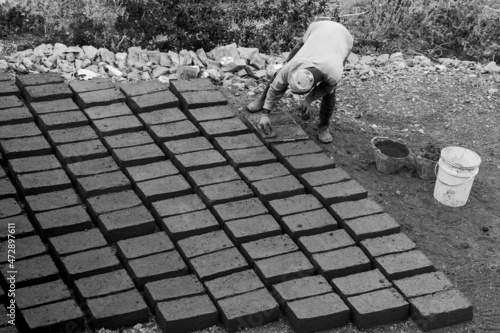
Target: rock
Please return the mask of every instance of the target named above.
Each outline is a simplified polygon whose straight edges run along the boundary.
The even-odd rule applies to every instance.
[[[54,62],[51,61],[47,59],[45,60],[43,60],[42,63],[46,68],[51,69],[54,67]]]
[[[222,72],[236,72],[246,67],[246,60],[244,59],[239,59],[224,65],[221,69]]]
[[[246,69],[242,69],[240,70],[239,70],[237,74],[239,77],[243,77],[248,75],[248,71],[247,73]]]
[[[168,67],[158,66],[152,71],[152,76],[153,78],[157,78],[164,75],[168,74],[169,69]]]
[[[228,56],[226,57],[221,58],[220,62],[221,66],[225,66],[229,64],[230,63],[234,62],[236,60],[233,58]]]
[[[257,48],[252,48],[238,47],[237,50],[240,58],[245,59],[249,61],[253,59],[259,52],[259,49]]]
[[[45,73],[49,71],[49,69],[42,65],[34,65],[33,67],[35,71],[41,73]]]
[[[490,73],[496,73],[500,72],[500,66],[497,65],[495,61],[491,61],[485,66],[484,71]]]
[[[85,53],[82,48],[81,48],[77,46],[73,46],[69,47],[63,52],[67,54],[71,53],[75,55],[73,56],[76,58],[82,59],[82,58],[85,54]]]
[[[400,61],[404,60],[404,57],[402,52],[394,52],[396,53],[392,53],[389,58],[392,61]]]
[[[66,60],[70,62],[74,62],[76,58],[74,53],[66,53],[65,58]]]
[[[24,74],[28,74],[29,72],[26,67],[22,64],[17,64],[16,67],[16,71],[19,73]]]
[[[442,72],[446,71],[447,67],[445,65],[439,64],[441,65],[436,65],[435,67],[436,71]]]
[[[389,60],[390,57],[389,54],[382,54],[377,57],[376,62],[377,64],[382,65],[386,64]]]
[[[441,65],[448,66],[453,65],[457,65],[460,61],[455,59],[447,58],[439,58],[438,61]]]
[[[285,63],[286,59],[280,56],[272,56],[267,59],[267,63],[276,65],[277,64],[281,65]]]
[[[158,79],[158,81],[163,82],[161,83],[169,84],[170,78],[169,80],[168,76],[166,76],[162,75],[164,76],[159,76]]]
[[[220,81],[221,77],[220,76],[220,71],[216,70],[218,69],[208,69],[205,71],[209,76],[215,80]]]
[[[488,94],[491,95],[498,94],[499,90],[500,89],[493,88],[488,90]]]
[[[266,65],[266,59],[262,54],[258,53],[254,55],[252,59],[250,59],[250,65],[260,70],[264,69]]]
[[[267,71],[265,70],[259,70],[255,72],[254,75],[259,78],[262,78],[266,76],[267,75]]]
[[[196,78],[198,75],[200,71],[199,67],[197,66],[179,66],[176,73],[178,77],[192,78]]]
[[[231,57],[236,60],[239,59],[239,54],[238,52],[236,43],[234,43],[224,46],[219,46],[207,53],[207,57],[216,61],[220,61],[223,57],[227,57],[227,56]]]
[[[33,67],[34,63],[28,58],[23,58],[22,60],[22,64],[29,70],[31,69],[31,70],[35,69]]]
[[[197,54],[193,51],[189,51],[189,55],[191,56],[193,65],[197,66],[201,68],[201,67],[205,67],[205,65],[200,59]]]
[[[362,56],[359,61],[359,62],[369,65],[373,63],[374,63],[375,59],[373,56],[371,56],[365,55],[367,56]]]
[[[348,57],[347,59],[347,63],[350,64],[354,65],[358,63],[359,61],[359,56],[356,54],[352,52],[351,52]]]
[[[88,58],[88,59],[93,60],[95,59],[98,53],[98,51],[95,47],[86,45],[87,46],[83,46],[82,48],[85,54]]]
[[[76,59],[75,62],[75,67],[77,70],[82,68],[83,61],[79,59]]]
[[[82,61],[81,68],[86,68],[92,64],[91,60],[87,59],[86,59]]]
[[[16,53],[16,56],[19,57],[25,58],[30,57],[34,55],[34,53],[33,49],[28,49]]]
[[[202,62],[206,65],[207,65],[207,62],[208,58],[203,48],[201,48],[197,50],[196,53],[201,61]]]
[[[42,44],[38,46],[33,50],[34,55],[40,57],[44,57],[46,56],[46,52],[48,52],[48,48],[46,44]]]
[[[2,59],[0,59],[0,69],[8,69],[9,65],[8,67],[8,62],[6,60]]]
[[[85,68],[85,69],[89,71],[96,72],[94,73],[99,73],[99,67],[96,65],[91,65]]]
[[[101,61],[105,62],[110,65],[113,65],[115,60],[115,56],[112,52],[105,48],[99,48],[99,53],[101,60]]]
[[[147,63],[149,62],[149,58],[148,51],[146,50],[141,50],[143,51],[139,52],[139,61],[144,62],[142,63]]]
[[[426,57],[421,55],[418,55],[413,58],[415,64],[419,64],[423,66],[428,66],[432,65],[432,60]]]
[[[54,46],[53,53],[52,55],[56,57],[58,57],[62,56],[67,48],[67,46],[63,44],[60,43],[56,43]]]
[[[115,63],[117,67],[121,70],[122,70],[126,69],[127,65],[127,53],[123,53],[123,52],[121,53],[116,53],[115,58]]]
[[[185,49],[184,49],[179,52],[179,65],[182,66],[190,66],[192,63],[192,58],[188,51]]]
[[[149,73],[147,72],[142,72],[141,79],[144,80],[151,80],[151,77]]]
[[[105,67],[106,67],[108,73],[111,77],[115,76],[117,77],[121,77],[123,76],[123,72],[122,72],[118,69],[110,65],[106,65]]]
[[[169,51],[168,54],[172,62],[173,66],[179,66],[180,63],[179,54],[175,52],[171,51]]]
[[[178,66],[173,66],[168,69],[169,74],[176,74],[178,70]]]
[[[173,65],[171,60],[168,54],[169,53],[161,52],[160,55],[160,63],[159,61],[160,66],[167,67],[169,67]]]
[[[161,63],[160,62],[161,55],[160,51],[156,50],[152,51],[148,51],[146,52],[148,56],[148,61],[155,62],[157,64]]]
[[[286,60],[287,60],[291,52],[282,52],[280,56]]]
[[[281,64],[270,64],[266,66],[267,77],[270,79],[272,79],[277,71],[283,67]]]
[[[75,70],[75,68],[74,64],[67,61],[59,61],[58,64],[57,68],[63,72],[68,73],[74,72]]]
[[[127,74],[127,78],[132,81],[139,81],[141,77],[140,74],[140,73],[137,69],[133,69]]]
[[[208,69],[214,69],[218,70],[222,67],[221,66],[220,62],[213,60],[207,58],[207,62],[206,64]]]

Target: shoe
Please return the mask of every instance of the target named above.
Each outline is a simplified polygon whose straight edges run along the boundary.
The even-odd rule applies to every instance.
[[[333,138],[328,129],[328,126],[318,126],[318,138],[321,143],[329,143],[333,141]]]
[[[247,111],[251,113],[255,113],[259,111],[263,108],[265,101],[265,99],[264,98],[260,98],[256,100],[255,100],[247,105],[246,107]]]

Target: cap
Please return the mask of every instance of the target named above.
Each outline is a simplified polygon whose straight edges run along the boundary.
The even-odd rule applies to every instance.
[[[305,69],[297,69],[291,76],[290,82],[289,82],[292,92],[299,94],[303,94],[309,92],[312,88],[314,84],[314,76],[309,70]]]

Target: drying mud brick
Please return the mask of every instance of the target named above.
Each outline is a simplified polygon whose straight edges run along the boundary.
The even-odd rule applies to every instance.
[[[187,177],[188,181],[195,187],[198,187],[237,180],[241,180],[240,176],[236,172],[231,166],[221,166],[213,168],[207,169],[188,172]]]
[[[130,167],[125,168],[125,173],[135,182],[139,182],[174,175],[179,173],[178,169],[173,165],[171,161],[158,161],[150,164]]]
[[[287,304],[286,313],[289,322],[296,333],[310,333],[318,331],[328,330],[345,325],[349,322],[350,311],[346,304],[341,300],[339,296],[333,293],[321,295],[291,302]]]
[[[282,307],[283,311],[285,309],[285,305],[289,302],[320,295],[332,293],[333,289],[328,282],[323,276],[315,275],[317,276],[308,276],[276,284],[272,286],[272,293],[275,298]]]
[[[218,120],[221,119],[234,118],[235,114],[228,105],[224,105],[222,106],[216,106],[196,109],[188,110],[187,114],[193,122],[197,124],[204,121]]]
[[[206,107],[222,105],[227,105],[228,102],[224,95],[219,91],[215,90],[209,91],[189,91],[180,93],[178,97],[179,97],[181,109],[185,112],[187,112],[187,110]]]
[[[160,91],[162,92],[149,93],[149,94],[137,96],[130,98],[129,103],[130,108],[136,113],[148,112],[153,111],[171,108],[177,108],[179,105],[179,100],[169,91]]]
[[[354,325],[359,329],[366,329],[382,325],[386,325],[406,320],[409,316],[409,304],[394,288],[390,288],[351,297],[346,301],[351,310],[351,319]]]
[[[344,202],[333,204],[329,206],[329,210],[332,214],[337,220],[343,223],[347,220],[380,213],[383,213],[383,209],[380,205],[370,198],[369,198],[356,201]]]
[[[21,107],[24,106],[24,105],[20,98],[16,96],[10,95],[8,96],[0,96],[0,110],[17,107]]]
[[[295,196],[291,197],[282,199],[273,200],[269,202],[269,208],[272,214],[278,219],[279,219],[283,216],[319,209],[323,207],[317,198],[312,195],[308,194],[302,194]]]
[[[80,204],[80,200],[78,196],[73,189],[66,189],[68,190],[56,191],[47,193],[39,195],[32,195],[26,197],[27,207],[31,213],[36,213],[62,208],[73,206]]]
[[[53,169],[55,170],[44,171],[25,174],[21,174],[16,177],[16,185],[24,195],[31,195],[44,193],[53,191],[57,191],[71,188],[71,182],[65,171],[62,169]]]
[[[207,78],[198,78],[200,79],[182,80],[175,80],[170,83],[170,89],[177,97],[181,92],[199,91],[216,90],[217,86],[213,84],[211,80]]]
[[[268,164],[264,164],[259,166],[249,167],[240,168],[239,171],[244,180],[249,183],[262,180],[274,178],[291,175],[291,173],[280,163],[270,163]]]
[[[48,131],[47,136],[48,140],[52,146],[56,146],[61,144],[77,142],[92,140],[98,139],[98,135],[90,125],[79,127]]]
[[[237,168],[262,165],[263,164],[275,162],[276,158],[266,146],[262,146],[260,147],[256,147],[244,149],[232,150],[226,152],[226,155],[231,165]]]
[[[223,157],[216,149],[206,150],[193,152],[177,155],[173,157],[174,162],[181,171],[181,172],[185,173],[189,171],[211,168],[227,164],[226,158]]]
[[[348,201],[353,201],[367,198],[368,194],[367,190],[360,184],[355,180],[350,180],[348,181],[325,185],[312,188],[312,192],[323,204],[328,205],[341,202]]]
[[[136,183],[137,192],[140,198],[149,206],[152,202],[171,198],[192,193],[192,190],[189,184],[182,175],[173,175],[166,177],[144,181],[142,182]]]
[[[215,137],[224,136],[232,136],[247,133],[248,129],[246,125],[238,118],[228,118],[230,119],[225,119],[210,121],[203,122],[199,124],[202,132],[207,138],[212,139]]]
[[[141,205],[142,203],[139,197],[131,190],[115,193],[102,195],[94,197],[87,199],[87,205],[90,211],[94,218],[101,214],[114,211],[133,207]]]
[[[68,326],[75,330],[84,330],[84,314],[74,300],[66,300],[64,301],[58,302],[37,307],[30,309],[22,310],[21,313],[30,332],[36,333],[49,332],[63,332]]]
[[[261,200],[266,201],[274,200],[299,195],[305,193],[305,189],[295,176],[291,175],[276,178],[268,179],[251,183],[251,187]]]
[[[14,252],[13,254],[9,247],[9,242],[4,242],[0,243],[0,263],[7,263],[10,258],[9,255],[13,255],[15,258],[15,260],[20,260],[44,254],[47,252],[45,246],[38,235],[33,235],[22,238],[16,239]]]
[[[282,233],[279,225],[273,217],[269,214],[266,214],[258,216],[242,219],[229,221],[224,224],[224,229],[233,242],[238,245],[249,242],[268,237],[280,235]]]
[[[158,80],[151,80],[149,81],[144,81],[131,83],[127,83],[120,86],[120,90],[126,95],[129,100],[132,97],[148,94],[165,91],[169,91],[169,84],[162,83]]]
[[[147,126],[150,125],[155,125],[169,123],[178,121],[187,120],[187,117],[177,108],[171,108],[167,109],[164,109],[150,112],[146,112],[138,114],[139,119],[143,122],[143,124]]]
[[[122,116],[133,115],[133,114],[129,107],[124,103],[116,103],[111,105],[91,107],[83,110],[83,111],[87,116],[90,120],[97,120],[106,118]]]
[[[0,200],[0,218],[4,218],[17,215],[22,213],[21,207],[18,204],[15,199],[11,198],[8,198]]]
[[[249,199],[231,202],[214,206],[213,209],[213,213],[222,224],[230,220],[246,218],[263,214],[268,213],[267,209],[258,198],[251,198]]]
[[[42,102],[46,101],[63,99],[72,98],[73,93],[67,85],[63,83],[57,84],[49,84],[34,86],[29,86],[24,89],[23,93],[25,100],[29,103]]]
[[[52,84],[59,83],[63,83],[64,79],[58,74],[52,73],[47,73],[43,74],[35,74],[21,75],[17,75],[15,82],[19,89],[24,89],[25,87]]]
[[[265,286],[253,270],[246,270],[239,272],[206,282],[205,284],[210,295],[213,299],[218,300],[246,293],[252,291],[265,288]]]
[[[91,91],[104,90],[115,88],[114,84],[111,80],[107,79],[102,79],[96,78],[98,79],[87,80],[89,81],[81,80],[75,80],[69,83],[70,89],[76,94],[87,92]]]
[[[350,275],[343,277],[333,279],[331,282],[334,289],[344,300],[349,297],[392,287],[392,284],[383,275],[378,269]]]
[[[0,111],[0,125],[12,125],[24,123],[28,123],[33,121],[33,116],[26,107],[18,107],[14,108],[11,108]]]
[[[150,133],[157,143],[173,140],[177,140],[191,138],[199,136],[200,133],[198,129],[194,124],[187,120],[181,121],[172,123],[156,125],[150,127]]]
[[[35,116],[39,116],[43,114],[54,113],[68,111],[77,111],[80,109],[70,97],[66,99],[52,100],[51,101],[32,103],[28,105],[28,106]]]
[[[46,282],[55,281],[58,277],[58,270],[50,256],[46,254],[37,257],[20,260],[16,260],[15,265],[16,271],[17,271],[15,284],[17,288],[34,285]],[[7,278],[11,275],[7,272],[12,270],[7,266],[11,264],[2,265],[1,270],[4,280],[7,281]]]
[[[14,175],[27,173],[41,171],[46,171],[61,168],[61,165],[57,159],[54,155],[41,155],[43,156],[25,157],[27,158],[12,159],[8,161],[9,171]]]
[[[407,298],[412,298],[432,294],[436,292],[445,290],[453,288],[453,284],[446,276],[443,272],[436,271],[438,272],[427,273],[406,278],[399,280],[394,280],[393,283],[396,289]]]
[[[253,133],[246,133],[248,134],[236,135],[237,136],[220,137],[214,138],[214,144],[217,149],[222,152],[223,151],[238,149],[243,149],[262,146],[264,145],[262,141]]]
[[[160,302],[170,301],[187,297],[198,296],[205,294],[205,289],[198,279],[195,275],[186,275],[188,276],[175,277],[147,283],[144,288],[144,297],[151,309],[155,309],[156,304]]]
[[[335,278],[362,272],[371,269],[371,264],[369,258],[365,255],[361,249],[355,246],[349,247],[332,251],[312,254],[311,259],[318,271],[328,280]]]
[[[178,333],[195,331],[204,329],[217,324],[218,322],[218,311],[210,299],[207,295],[200,295],[175,300],[157,303],[156,314],[160,329],[164,332]]]
[[[113,242],[124,239],[148,234],[153,232],[155,228],[155,220],[149,211],[144,206],[140,205],[138,206],[101,214],[97,218],[97,223],[99,227],[108,241]]]
[[[205,234],[194,236],[180,240],[177,243],[180,252],[184,259],[188,260],[192,258],[226,249],[235,246],[232,242],[228,237],[223,230],[216,230],[218,231],[210,232]]]
[[[130,260],[127,264],[127,270],[138,288],[142,290],[145,284],[149,282],[161,280],[167,278],[175,277],[185,275],[188,273],[188,269],[178,252],[174,250],[172,251],[155,254],[137,259]]]
[[[130,290],[135,288],[133,281],[127,273],[125,269],[120,269],[112,272],[82,278],[74,281],[75,291],[80,299],[85,300],[89,298],[93,298]]]
[[[21,98],[21,92],[14,82],[8,81],[0,81],[0,96],[4,97],[5,96],[15,96]]]
[[[123,167],[129,167],[141,165],[161,161],[166,159],[165,155],[162,151],[155,143],[151,144],[115,149],[112,151],[112,155],[119,165]]]
[[[44,237],[49,237],[61,235],[73,232],[82,231],[91,228],[92,224],[92,220],[83,206],[79,205],[76,206],[48,211],[43,213],[37,213],[34,218],[34,223]]]
[[[151,210],[156,219],[159,221],[164,217],[167,217],[197,211],[206,209],[205,205],[199,196],[195,194],[191,194],[184,196],[180,196],[170,199],[154,202],[152,205]]]
[[[415,249],[417,245],[408,237],[402,233],[395,234],[364,240],[360,242],[360,246],[367,255],[373,260],[375,257],[403,252]]]
[[[175,246],[174,245],[165,232],[157,232],[155,233],[123,240],[117,242],[117,249],[119,258],[125,263],[132,259],[136,259],[150,255],[174,250]]]
[[[336,221],[326,209],[318,210],[302,213],[286,216],[281,219],[282,225],[287,234],[294,239],[300,237],[313,235],[323,233],[330,231],[336,230],[338,226]]]
[[[275,284],[302,277],[313,275],[315,268],[302,252],[294,252],[285,254],[266,259],[260,260],[255,263],[254,268],[259,276],[264,282],[268,288]]]
[[[405,278],[420,274],[432,272],[435,270],[431,261],[419,250],[415,250],[407,252],[388,255],[375,258],[375,264],[389,280],[396,280]]]
[[[274,236],[242,244],[241,247],[241,251],[242,253],[250,264],[253,265],[255,261],[264,259],[288,253],[294,252],[299,250],[298,246],[297,246],[289,236],[285,234],[285,235]]]
[[[64,129],[88,125],[89,122],[85,115],[80,111],[71,111],[67,112],[63,112],[54,114],[48,114],[39,116],[38,123],[42,131],[46,132],[50,130]]]
[[[202,136],[197,137],[189,138],[181,140],[175,140],[166,142],[162,144],[163,149],[170,157],[174,157],[175,155],[204,150],[213,149],[214,147],[206,138]]]
[[[299,155],[307,154],[311,154],[323,152],[323,149],[319,146],[312,140],[306,140],[300,141],[289,142],[281,144],[277,144],[272,146],[272,150],[280,159],[280,161],[283,161],[285,157]]]
[[[16,189],[12,183],[8,178],[3,178],[1,179],[0,180],[0,199],[2,199],[10,197],[14,198],[17,197],[17,193]]]
[[[129,132],[139,131],[143,129],[143,124],[138,120],[136,116],[132,115],[128,116],[124,116],[116,117],[101,119],[93,121],[93,124],[97,132],[101,137],[120,134],[124,133]]]
[[[78,232],[70,233],[63,235],[49,238],[49,246],[53,253],[58,257],[64,256],[88,250],[95,249],[107,246],[106,241],[99,229],[95,228],[92,229]]]
[[[149,144],[155,143],[153,139],[148,132],[144,131],[137,131],[135,132],[123,133],[121,134],[103,137],[103,141],[106,146],[109,150],[128,147]]]
[[[65,165],[69,175],[74,182],[78,178],[102,174],[110,172],[114,172],[119,170],[118,166],[111,156],[100,158],[69,164]]]
[[[90,312],[90,323],[96,330],[103,327],[110,328],[116,328],[126,326],[131,326],[139,323],[148,321],[149,317],[149,311],[145,302],[137,290],[132,290],[116,294],[87,300],[87,305]]]
[[[390,215],[383,213],[354,219],[345,221],[342,223],[344,228],[357,243],[365,239],[380,237],[400,232],[401,227]]]
[[[424,331],[428,331],[443,327],[454,325],[467,321],[472,320],[473,316],[473,306],[456,288],[451,290],[441,291],[434,294],[410,299],[412,316],[411,317],[420,329]]]
[[[172,240],[177,241],[181,239],[217,230],[219,229],[219,224],[209,210],[202,210],[163,218],[161,225],[164,231],[165,230]]]
[[[117,89],[111,88],[113,89],[108,89],[92,91],[84,92],[76,94],[76,102],[80,109],[85,109],[97,106],[101,106],[108,105],[116,103],[125,103],[125,96]]]
[[[100,140],[91,140],[87,141],[77,142],[65,144],[60,145],[55,148],[58,159],[64,164],[68,163],[72,163],[79,162],[92,159],[104,157],[108,156],[108,152],[106,148]]]
[[[59,258],[60,259],[64,273],[71,282],[77,279],[90,276],[109,272],[121,268],[121,265],[113,250],[109,247],[94,249],[77,253]]]
[[[9,233],[8,229],[8,225],[12,223],[16,225],[15,232],[17,238],[29,236],[34,235],[35,231],[30,221],[26,215],[18,215],[5,218],[0,218],[0,240],[3,241],[7,239]]]
[[[229,182],[216,184],[205,186],[199,188],[199,194],[200,196],[207,206],[211,206],[237,200],[242,200],[250,198],[254,196],[254,194],[247,184],[241,180],[236,180]]]
[[[303,155],[291,156],[284,158],[283,162],[286,167],[292,172],[297,175],[299,174],[322,170],[333,168],[336,166],[334,161],[324,153],[317,153],[315,154],[307,154]]]
[[[236,248],[233,247],[213,253],[204,255],[191,259],[189,262],[190,267],[195,273],[201,281],[206,281],[211,280],[247,269],[248,267],[246,260]]]
[[[71,298],[70,291],[61,279],[58,280],[29,287],[20,288],[16,290],[16,305],[21,310],[49,303],[66,300]]]
[[[43,136],[33,136],[33,137],[5,140],[0,140],[0,150],[7,159],[20,158],[32,156],[37,156],[51,154],[52,150],[51,146]]]
[[[42,133],[35,123],[31,122],[30,123],[11,125],[0,126],[0,140],[15,139],[17,138],[30,137],[42,135]]]

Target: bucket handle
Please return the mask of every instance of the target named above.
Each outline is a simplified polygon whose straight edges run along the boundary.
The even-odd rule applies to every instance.
[[[444,182],[437,177],[437,171],[438,163],[435,164],[434,172],[436,176],[436,179],[440,181],[443,184],[447,186],[451,186],[452,187],[456,186],[460,186],[466,183],[472,179],[477,175],[475,174],[474,174],[466,180],[463,182],[459,184],[448,184]]]

